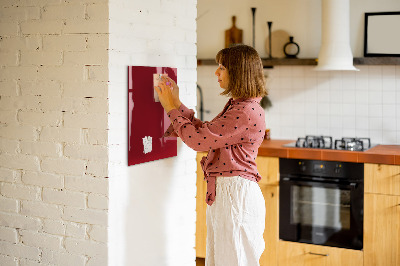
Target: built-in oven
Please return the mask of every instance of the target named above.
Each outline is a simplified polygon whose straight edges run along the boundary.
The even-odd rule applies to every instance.
[[[363,247],[363,216],[364,168],[363,164],[346,162],[291,159],[281,158],[279,162],[280,174],[279,236],[283,240],[329,246],[361,250]]]

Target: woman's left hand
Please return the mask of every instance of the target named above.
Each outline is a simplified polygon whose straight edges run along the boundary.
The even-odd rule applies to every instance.
[[[167,113],[171,110],[176,108],[174,104],[171,88],[171,87],[167,85],[164,81],[165,80],[160,80],[158,86],[159,87],[154,87],[158,95],[160,102]]]

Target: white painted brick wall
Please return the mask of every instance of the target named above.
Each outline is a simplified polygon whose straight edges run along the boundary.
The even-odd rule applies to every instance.
[[[68,236],[75,238],[82,239],[84,239],[86,236],[86,230],[87,226],[86,224],[71,222],[64,222],[66,225],[66,231],[65,235]]]
[[[6,227],[0,226],[0,240],[5,241],[12,243],[17,243],[18,239],[18,237],[17,230],[13,228]]]
[[[41,187],[45,187],[54,188],[60,189],[64,187],[64,180],[63,175],[58,174],[44,173],[29,171],[24,171],[23,175],[22,176],[22,181],[24,184],[37,186]]]
[[[18,210],[18,200],[10,198],[4,197],[0,197],[0,211],[11,212],[17,212]]]
[[[102,226],[92,225],[90,230],[88,233],[88,234],[92,240],[103,242],[107,242],[107,227]]]
[[[30,246],[50,249],[56,251],[60,249],[62,244],[62,237],[60,236],[55,236],[47,234],[34,232],[35,231],[25,230],[19,230],[19,235],[20,233],[21,240],[25,245]]]
[[[0,265],[30,266],[35,265],[107,265],[108,183],[107,115],[108,107],[108,0],[1,0],[0,5],[0,193]]]
[[[54,220],[52,219],[45,219],[43,223],[43,232],[54,235],[61,235],[61,236],[65,235],[66,229],[66,222],[61,220],[61,219]]]
[[[58,251],[55,251],[47,249],[43,249],[42,255],[42,259],[43,263],[45,263],[63,266],[76,265],[85,265],[87,259],[84,255],[80,255],[73,253],[68,252],[62,249]]]
[[[128,65],[169,66],[178,68],[178,83],[181,89],[181,99],[191,108],[195,107],[196,84],[196,1],[176,0],[172,1],[72,0],[3,0],[0,4],[0,71],[0,127],[0,265],[106,265],[109,256],[111,265],[194,265],[195,183],[195,153],[178,141],[178,156],[134,168],[126,168],[126,81]],[[145,250],[136,236],[139,214],[146,226],[142,233],[152,234],[155,228],[146,224],[152,220],[165,222],[156,224],[164,238],[154,235],[155,250]],[[151,205],[164,208],[163,213],[171,213],[166,217],[146,215],[140,207],[144,201],[136,195],[144,195],[153,201]],[[108,216],[108,198],[114,197],[114,215]],[[154,183],[176,195],[171,198],[160,189],[154,189]],[[109,173],[116,181],[110,194],[108,178]],[[109,218],[111,223],[112,240],[108,240]],[[107,241],[115,248],[107,254]],[[131,248],[135,252],[120,255]],[[109,5],[114,9],[109,17]],[[113,46],[109,48],[109,35]]]
[[[127,167],[127,88],[128,66],[161,66],[176,67],[178,71],[178,81],[182,101],[191,109],[196,105],[196,55],[197,51],[196,42],[196,0],[151,0],[147,1],[135,0],[130,1],[118,0],[110,0],[110,23],[109,27],[110,37],[109,70],[109,129],[108,134],[109,154],[110,198],[109,235],[109,265],[186,265],[195,265],[195,210],[196,174],[195,153],[178,139],[178,156],[170,158]]]

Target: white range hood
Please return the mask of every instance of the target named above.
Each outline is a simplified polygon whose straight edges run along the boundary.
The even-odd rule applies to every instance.
[[[349,0],[322,0],[322,35],[321,33],[322,40],[321,47],[318,58],[318,65],[313,69],[318,71],[345,70],[360,71],[353,66],[353,57],[350,45],[350,5]]]

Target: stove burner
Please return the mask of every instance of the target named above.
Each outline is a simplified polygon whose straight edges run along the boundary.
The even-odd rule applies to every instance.
[[[341,150],[360,151],[371,148],[370,138],[343,138],[341,139],[335,140],[335,149]]]
[[[289,145],[285,145],[289,147],[309,148],[332,149],[340,150],[359,151],[364,151],[371,148],[370,138],[349,138],[345,137],[341,139],[336,139],[334,143],[331,136],[318,136],[308,135],[305,137],[299,137],[295,143],[287,144]]]
[[[295,145],[296,147],[315,148],[319,148],[332,149],[333,141],[332,142],[332,137],[328,136],[316,136],[308,135],[304,138],[298,138]]]

